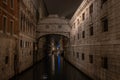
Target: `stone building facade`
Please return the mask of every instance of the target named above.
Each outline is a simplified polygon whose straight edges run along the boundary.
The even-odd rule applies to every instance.
[[[33,50],[35,46],[34,43],[35,43],[36,35],[36,27],[39,17],[39,10],[38,12],[39,4],[42,4],[44,3],[40,1],[40,3],[39,2],[38,0],[0,0],[0,75],[2,75],[0,78],[2,80],[7,80],[17,74],[20,73],[28,68],[33,65],[33,61],[34,57]],[[42,14],[45,13],[46,13],[44,6],[45,5],[40,5]],[[43,16],[46,17],[44,16],[46,15],[41,15],[41,19]],[[3,74],[4,72],[4,76]]]
[[[20,28],[19,37],[19,72],[21,72],[30,67],[31,65],[32,67],[33,61],[33,44],[35,43],[36,23],[37,19],[36,21],[36,10],[37,10],[35,6],[35,4],[33,4],[32,0],[20,0],[19,5],[19,24]]]
[[[0,76],[1,74],[0,79],[3,80],[8,80],[8,78],[12,77],[17,71],[17,64],[16,60],[17,62],[18,48],[18,44],[17,46],[18,38],[18,28],[19,30],[18,21],[18,0],[0,0]]]
[[[68,52],[68,54],[66,53],[65,55],[67,59],[68,60],[79,69],[83,72],[88,75],[95,80],[116,80],[120,79],[120,75],[119,77],[120,71],[120,29],[120,13],[119,15],[120,7],[120,1],[118,0],[84,0],[75,13],[70,22],[72,29],[70,33],[70,44],[71,44],[68,50],[69,50],[70,54]]]

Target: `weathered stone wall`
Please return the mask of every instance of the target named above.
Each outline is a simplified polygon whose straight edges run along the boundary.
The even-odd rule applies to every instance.
[[[42,60],[45,56],[45,50],[44,52],[45,48],[45,45],[46,39],[47,38],[43,37],[39,39],[38,43],[38,47],[37,60],[38,61]]]
[[[0,78],[2,80],[7,80],[12,77],[14,76],[15,72],[15,66],[14,61],[15,63],[14,58],[15,56],[17,52],[16,53],[17,49],[16,42],[17,40],[9,36],[8,36],[1,34],[0,35],[0,75],[2,75]]]
[[[120,1],[118,0],[107,0],[103,5],[101,1],[102,0],[84,0],[84,1],[80,6],[76,12],[71,20],[72,29],[70,35],[71,33],[71,39],[70,44],[71,42],[70,52],[71,52],[70,54],[66,54],[66,58],[74,65],[79,69],[88,75],[95,80],[116,80],[120,79],[119,73],[120,71],[120,48],[119,50],[120,46],[120,13]],[[108,23],[108,30],[106,31],[103,30],[103,26],[102,19],[105,17],[107,17]],[[91,4],[93,4],[93,11],[90,15],[90,12],[89,12]],[[91,24],[93,27],[93,35],[90,34],[90,30]],[[84,14],[84,20],[82,19],[83,17],[83,12]],[[84,32],[84,39],[83,36],[83,30]],[[106,26],[107,22],[105,25]],[[91,57],[92,55],[92,58]],[[92,60],[92,63],[91,61]]]

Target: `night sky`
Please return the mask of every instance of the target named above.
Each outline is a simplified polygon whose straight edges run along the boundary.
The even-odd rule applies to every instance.
[[[60,16],[64,16],[69,19],[73,16],[74,12],[76,11],[80,4],[81,4],[82,0],[44,0],[45,3],[49,14],[58,14]]]

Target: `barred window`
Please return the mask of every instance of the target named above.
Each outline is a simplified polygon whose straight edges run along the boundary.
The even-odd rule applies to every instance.
[[[85,18],[85,13],[83,13],[82,16],[82,20],[86,19]]]
[[[108,0],[101,0],[101,3],[103,4]]]
[[[106,57],[102,57],[102,68],[107,69],[108,69],[108,58]]]
[[[84,53],[82,53],[82,60],[86,59],[85,58]]]
[[[91,4],[89,8],[89,13],[92,14],[93,12],[93,4]]]
[[[5,16],[3,16],[3,32],[6,33],[7,25],[7,17]]]
[[[79,53],[77,51],[77,58],[79,58]]]
[[[24,41],[20,40],[20,45],[21,49],[23,46],[23,42]]]
[[[78,34],[78,41],[79,39],[79,32]]]
[[[89,59],[90,63],[93,63],[93,55],[89,55]]]
[[[105,17],[101,19],[102,27],[103,32],[109,31],[108,30],[108,21],[107,17]]]
[[[107,3],[107,0],[101,0],[101,9],[106,1]]]
[[[94,35],[93,25],[90,25],[90,36]]]
[[[8,64],[9,58],[7,55],[5,58],[5,64]]]
[[[13,35],[14,33],[14,22],[12,21],[10,21],[10,34]]]
[[[14,0],[10,0],[10,6],[13,10],[14,6]]]
[[[82,38],[85,38],[85,31],[82,31]]]

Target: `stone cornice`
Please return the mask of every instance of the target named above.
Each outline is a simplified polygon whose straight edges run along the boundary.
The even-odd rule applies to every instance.
[[[74,21],[76,18],[84,9],[90,2],[92,0],[83,0],[83,1],[76,11],[74,15],[73,16],[70,21],[71,23],[74,22]]]
[[[47,25],[68,25],[68,23],[39,23],[38,26]]]

